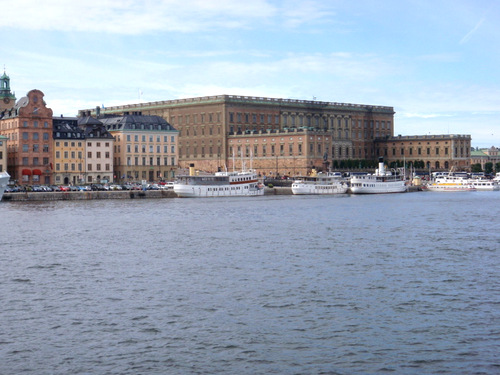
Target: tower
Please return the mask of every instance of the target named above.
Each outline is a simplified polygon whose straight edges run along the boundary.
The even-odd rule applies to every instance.
[[[15,104],[16,98],[14,94],[12,94],[10,87],[10,79],[4,70],[3,74],[0,78],[0,111],[11,109]]]

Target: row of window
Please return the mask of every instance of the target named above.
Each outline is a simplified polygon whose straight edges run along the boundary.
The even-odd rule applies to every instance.
[[[23,157],[22,160],[22,164],[23,166],[27,166],[31,165],[36,166],[42,165],[47,166],[49,163],[49,158],[47,157],[42,158],[42,164],[40,164],[40,158],[38,157],[34,157],[31,159],[32,163],[30,165],[30,158],[27,157]]]
[[[78,157],[78,159],[82,159],[82,151],[63,151],[63,155],[64,159],[68,159],[71,154],[71,159],[76,159],[74,158]],[[55,152],[55,156],[56,160],[61,158],[61,154],[60,150]],[[90,159],[94,156],[92,151],[88,151],[86,156]],[[96,158],[98,159],[102,158],[102,152],[96,152]],[[104,152],[104,158],[109,159],[110,157],[110,152]]]
[[[35,120],[33,122],[33,126],[34,128],[38,128],[39,126],[39,121]],[[23,121],[23,126],[24,128],[28,128],[29,126],[29,122],[27,121]],[[43,126],[43,128],[47,128],[49,127],[49,123],[46,121],[44,121]]]
[[[147,145],[142,144],[140,149],[142,153],[146,153],[147,147]],[[132,145],[127,143],[126,148],[128,153],[132,153]],[[163,153],[168,153],[169,151],[169,146],[164,144],[163,149]],[[139,145],[135,143],[134,147],[134,151],[135,153],[139,153]],[[161,153],[161,145],[156,145],[156,153]],[[153,145],[149,145],[149,153],[153,153],[154,151],[154,147]],[[175,153],[175,147],[176,146],[172,145],[170,147],[170,151],[171,153]],[[119,153],[119,148],[118,151]]]
[[[62,142],[58,141],[56,142],[55,143],[56,147],[60,147],[62,143],[64,147],[70,147],[68,146],[75,147],[82,147],[82,142],[70,142],[66,141]],[[97,147],[101,147],[101,142],[97,142],[93,143],[91,142],[87,142],[87,147],[91,147],[94,145]],[[110,143],[109,142],[105,142],[105,147],[109,147],[110,145]]]
[[[33,132],[32,135],[32,140],[36,140],[34,141],[40,140],[40,134],[37,132]],[[22,140],[29,140],[29,132],[22,132]],[[43,134],[42,132],[42,137],[44,141],[48,141],[49,139],[49,133],[44,132]]]
[[[280,121],[280,115],[275,115],[267,114],[269,115],[259,114],[259,115],[254,113],[250,114],[251,113],[236,113],[230,112],[229,115],[229,122],[232,123],[251,123],[249,122],[256,124],[258,118],[260,124],[272,124],[279,125]]]
[[[40,152],[40,145],[38,144],[33,144],[32,147],[32,151],[35,152]],[[47,144],[43,144],[42,147],[42,152],[49,152],[49,145]],[[25,152],[29,152],[29,145],[27,144],[23,144],[22,147],[22,151]]]
[[[173,143],[175,142],[175,136],[171,136],[164,135],[163,137],[163,141],[164,143],[168,143],[170,137],[170,142]],[[126,140],[127,142],[131,142],[132,136],[129,134],[126,135]],[[161,136],[157,134],[156,138],[156,142],[159,143],[161,142]],[[146,142],[147,136],[142,134],[141,139],[142,142]],[[139,135],[134,135],[134,142],[139,142]],[[149,135],[149,142],[154,142],[154,137],[153,135]]]
[[[464,147],[460,148],[455,148],[454,157],[458,157],[460,151],[460,157],[469,157],[469,151],[466,147],[464,154]],[[406,154],[406,149],[402,147],[400,150],[400,156],[406,156],[406,155],[410,156],[414,155],[414,148],[409,148]],[[435,147],[434,156],[440,156],[441,149],[439,147]],[[430,146],[425,149],[427,156],[430,156],[432,150]],[[445,146],[444,151],[444,156],[449,156],[449,148]],[[416,150],[418,155],[422,155],[422,148],[418,147]],[[396,156],[397,152],[397,148],[392,148],[392,156]],[[385,154],[387,157],[387,149],[385,149]]]
[[[137,157],[131,158],[133,157],[127,157],[127,166],[133,166],[131,165],[140,166],[138,165],[147,166],[145,165],[154,166],[155,164],[155,158],[151,157],[147,158],[148,157],[143,157],[141,158]],[[161,165],[168,166],[168,165],[175,166],[175,157],[157,157],[156,160],[156,165],[159,166]],[[121,158],[118,158],[117,161],[118,165],[122,164],[121,163]],[[170,160],[170,165],[169,163]]]
[[[197,124],[204,124],[208,119],[208,123],[215,123],[213,122],[221,123],[221,113],[219,112],[215,114],[213,113],[204,114],[206,113],[200,114],[191,114],[193,115],[187,114],[188,115],[171,116],[169,121],[172,125],[176,124],[176,120],[178,125]]]
[[[190,129],[191,128],[187,127],[183,129],[181,129],[180,134],[181,136],[185,136],[189,137],[190,135]],[[193,136],[197,136],[198,134],[197,128],[195,127],[193,127]],[[200,134],[201,132],[201,136],[205,136],[205,128],[203,127],[201,127]],[[213,135],[213,127],[209,127],[208,135]],[[221,133],[221,128],[219,125],[217,128],[217,134],[220,135]],[[186,134],[181,134],[184,132]]]
[[[81,172],[83,171],[83,167],[82,163],[63,163],[65,164],[56,163],[55,166],[55,170],[58,171],[66,171],[64,172],[71,171],[73,172],[77,171]],[[111,169],[111,164],[107,163],[103,165],[105,171],[110,171]],[[87,170],[85,171],[89,172],[93,171],[93,164],[88,163],[90,164],[87,164]],[[96,171],[100,171],[104,169],[102,169],[102,165],[99,163],[95,165]],[[63,169],[60,168],[62,167]]]

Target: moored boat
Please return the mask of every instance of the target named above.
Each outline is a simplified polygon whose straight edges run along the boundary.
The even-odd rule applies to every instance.
[[[442,176],[436,178],[425,186],[425,190],[437,192],[446,192],[469,191],[475,191],[476,189],[467,177],[459,174],[450,173],[450,174]]]
[[[478,191],[496,191],[500,190],[500,186],[498,181],[491,180],[486,178],[478,178],[476,179],[470,179],[469,181],[474,188]]]
[[[341,194],[346,193],[348,189],[348,185],[339,172],[321,172],[317,173],[313,170],[310,176],[297,176],[291,186],[292,193],[295,195],[324,195]]]
[[[220,171],[213,174],[199,175],[194,172],[194,165],[190,165],[190,171],[189,175],[183,176],[179,176],[173,185],[173,189],[178,197],[215,197],[246,196],[259,196],[264,194],[264,186],[260,183],[256,172],[252,169],[232,172],[224,171]]]
[[[404,174],[394,173],[385,169],[383,158],[379,157],[379,166],[373,174],[367,174],[353,175],[350,180],[350,192],[354,194],[371,194],[394,193],[402,193],[407,191],[407,187],[405,183],[405,178]]]
[[[5,171],[1,172],[0,173],[0,201],[2,198],[4,193],[10,178],[10,175]]]

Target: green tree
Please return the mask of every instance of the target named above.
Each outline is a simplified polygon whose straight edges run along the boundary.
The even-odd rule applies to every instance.
[[[493,172],[493,164],[492,162],[489,162],[485,163],[485,165],[484,172],[488,174]]]
[[[481,164],[480,163],[476,163],[476,164],[471,165],[471,172],[475,173],[482,172]]]

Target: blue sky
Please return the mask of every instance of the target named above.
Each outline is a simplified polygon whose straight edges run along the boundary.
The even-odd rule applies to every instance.
[[[500,2],[496,0],[386,0],[375,1],[361,0],[150,0],[43,0],[0,0],[2,40],[0,44],[0,60],[11,79],[11,87],[19,98],[34,88],[44,91],[46,103],[56,115],[75,116],[79,109],[200,96],[227,94],[393,106],[395,110],[395,135],[454,134],[471,134],[473,147],[500,146]]]

